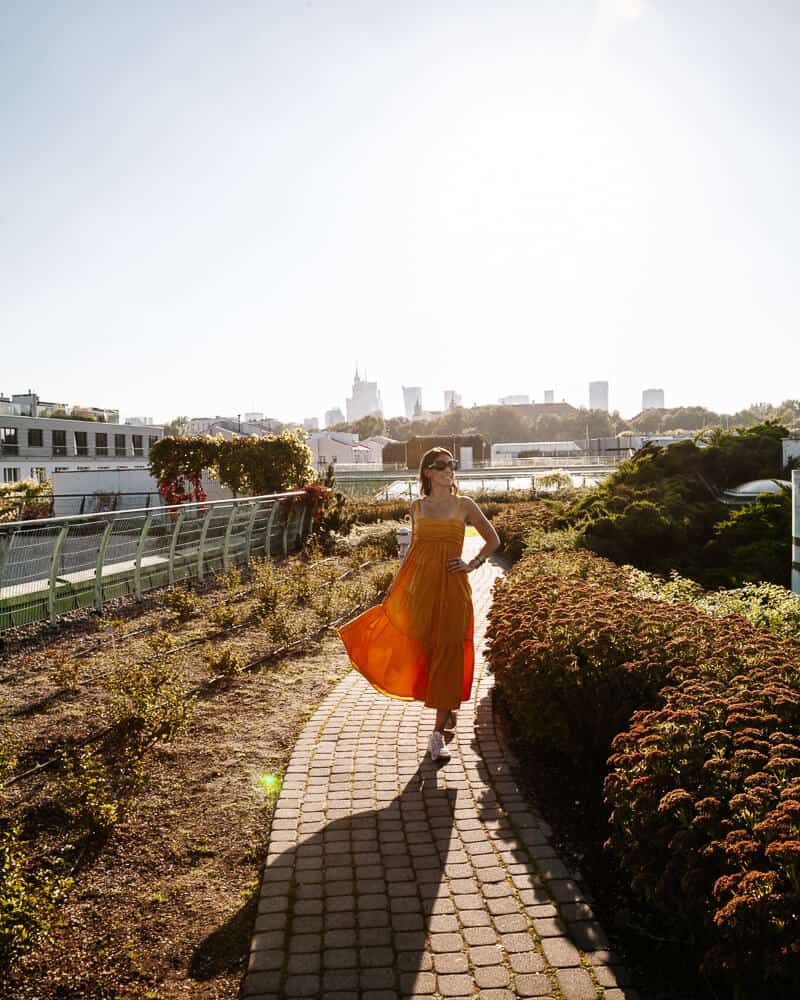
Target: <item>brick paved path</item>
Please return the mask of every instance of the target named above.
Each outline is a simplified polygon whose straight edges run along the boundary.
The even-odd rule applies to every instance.
[[[588,904],[549,843],[547,823],[524,801],[509,771],[513,761],[495,731],[491,702],[492,681],[481,656],[492,583],[503,571],[489,562],[471,576],[476,620],[476,674],[472,701],[461,708],[450,762],[434,764],[425,753],[434,713],[419,703],[399,702],[379,695],[353,670],[321,704],[296,744],[277,804],[243,996],[257,1000],[304,996],[331,1000],[480,997],[489,1000],[537,997],[583,1000],[635,998]],[[467,559],[481,540],[467,538]]]

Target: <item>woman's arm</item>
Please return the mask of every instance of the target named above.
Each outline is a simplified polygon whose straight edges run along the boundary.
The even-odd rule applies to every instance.
[[[466,523],[475,528],[484,540],[484,545],[476,556],[468,563],[464,563],[461,559],[451,560],[452,564],[449,568],[453,571],[470,572],[482,565],[491,554],[499,548],[501,543],[498,535],[491,522],[487,519],[473,499],[464,496],[463,502],[467,512]]]

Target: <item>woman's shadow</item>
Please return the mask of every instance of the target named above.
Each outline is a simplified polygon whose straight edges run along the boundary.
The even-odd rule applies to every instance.
[[[455,820],[458,789],[441,787],[438,766],[426,758],[396,797],[384,807],[335,819],[304,840],[270,859],[259,891],[224,925],[212,933],[194,950],[188,974],[194,979],[206,980],[238,966],[255,922],[249,968],[243,983],[242,995],[265,994],[281,997],[317,997],[336,992],[340,1000],[364,990],[388,990],[407,995],[429,991],[430,959],[425,947],[432,916],[437,915],[436,931],[447,932],[458,928],[448,890],[442,888]],[[281,804],[293,804],[282,796]]]

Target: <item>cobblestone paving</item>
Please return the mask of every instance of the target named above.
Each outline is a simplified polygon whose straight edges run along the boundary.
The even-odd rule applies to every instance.
[[[379,695],[353,670],[319,707],[295,746],[276,808],[243,996],[255,1000],[302,997],[347,1000],[384,1000],[481,997],[485,1000],[512,1000],[516,997],[547,997],[565,1000],[638,1000],[580,889],[551,846],[548,825],[523,798],[510,772],[514,761],[495,729],[491,701],[492,680],[480,653],[492,586],[503,570],[490,562],[471,575],[476,623],[476,675],[471,702],[461,706],[450,762],[433,764],[425,752],[435,713],[418,703],[399,702]],[[467,538],[466,558],[479,548],[480,539]]]

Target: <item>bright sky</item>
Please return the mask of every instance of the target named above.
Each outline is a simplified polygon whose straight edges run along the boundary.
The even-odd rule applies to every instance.
[[[0,339],[0,391],[38,391],[42,398],[117,407],[126,415],[212,415],[258,410],[285,420],[316,416],[346,400],[356,364],[379,384],[387,416],[402,412],[401,385],[423,385],[423,405],[441,409],[443,388],[455,388],[468,406],[517,392],[587,405],[589,380],[608,379],[611,405],[627,417],[639,411],[643,388],[663,387],[667,405],[702,404],[721,411],[798,396],[800,213],[800,4],[795,0],[436,0],[293,2],[8,0],[0,8]]]

